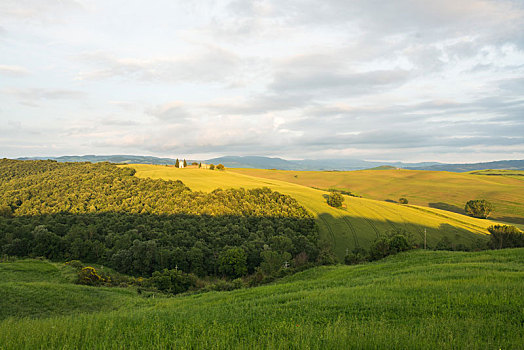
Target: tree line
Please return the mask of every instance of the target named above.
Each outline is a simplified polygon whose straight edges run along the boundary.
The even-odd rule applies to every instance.
[[[200,276],[222,276],[234,278],[253,273],[264,266],[267,271],[280,268],[283,263],[303,264],[319,258],[318,231],[312,215],[290,197],[264,188],[249,190],[240,189],[216,190],[210,193],[193,191],[181,182],[136,178],[132,168],[120,168],[110,163],[58,163],[54,161],[22,161],[3,159],[0,164],[0,254],[19,256],[41,256],[54,260],[78,260],[106,265],[120,272],[138,276],[150,276],[156,271],[175,269]]]

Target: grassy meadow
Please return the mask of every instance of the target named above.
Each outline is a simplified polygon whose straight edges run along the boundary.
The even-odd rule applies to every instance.
[[[6,284],[17,284],[21,294],[32,293],[34,287],[44,294],[52,284],[62,292],[46,296],[48,303],[63,305],[63,299],[81,296],[86,299],[85,303],[72,304],[65,314],[59,315],[45,304],[34,303],[27,297],[22,300],[11,300],[16,304],[31,303],[32,313],[18,316],[2,310],[0,324],[0,342],[2,349],[145,349],[192,348],[205,349],[256,348],[293,349],[372,348],[415,348],[520,349],[524,341],[524,291],[524,248],[470,253],[458,252],[411,251],[365,265],[318,267],[290,276],[270,285],[227,292],[214,292],[173,297],[155,297],[139,295],[131,289],[85,287],[69,284],[58,266],[44,261],[24,261],[0,263],[0,279],[2,292]],[[115,298],[119,303],[110,303]]]
[[[426,230],[428,245],[433,246],[446,235],[453,243],[473,246],[480,240],[487,239],[487,227],[494,223],[490,221],[478,219],[439,209],[413,205],[404,205],[364,198],[345,196],[346,208],[338,209],[328,206],[325,198],[328,192],[299,184],[277,179],[263,178],[266,171],[251,169],[228,169],[224,171],[214,171],[202,169],[180,169],[166,166],[137,164],[131,166],[137,171],[136,176],[155,179],[180,180],[193,190],[211,191],[217,188],[253,188],[266,186],[274,190],[291,196],[316,216],[322,239],[332,245],[338,257],[342,259],[347,249],[351,250],[357,247],[367,248],[378,235],[395,228],[403,228],[414,234],[417,241],[422,242]],[[300,177],[310,172],[296,172]],[[331,173],[317,172],[322,176]],[[253,172],[253,176],[246,174]],[[281,173],[275,170],[275,174]]]
[[[148,300],[136,298],[136,292],[127,289],[107,288],[94,288],[72,284],[76,279],[76,272],[71,268],[60,263],[27,259],[5,263],[0,263],[0,319],[11,317],[46,317],[62,315],[81,314],[93,312],[115,310],[124,306],[128,307],[132,305],[145,304]]]
[[[439,171],[423,171],[398,169],[376,170],[342,171],[293,171],[250,169],[230,169],[230,171],[246,175],[294,183],[309,187],[324,189],[334,188],[351,192],[372,199],[383,201],[389,200],[396,201],[402,197],[408,198],[410,204],[440,209],[463,214],[466,201],[473,199],[486,199],[494,204],[495,209],[491,219],[516,224],[524,224],[524,172],[520,171],[491,170],[468,173],[458,173]]]

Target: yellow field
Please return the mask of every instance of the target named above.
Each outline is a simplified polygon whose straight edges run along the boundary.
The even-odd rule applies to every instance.
[[[470,173],[456,173],[439,171],[395,170],[369,170],[336,172],[332,171],[292,171],[249,169],[233,169],[235,172],[252,176],[280,180],[322,189],[335,188],[352,192],[365,197],[382,201],[389,200],[397,201],[401,197],[406,197],[412,204],[455,212],[462,213],[466,202],[472,199],[486,199],[494,204],[495,209],[492,215],[493,220],[519,224],[524,224],[524,176],[493,176],[494,171],[482,171]],[[512,172],[496,171],[497,174],[510,174],[519,172]]]
[[[317,217],[321,238],[333,246],[338,256],[343,257],[347,249],[352,250],[355,246],[367,247],[377,235],[393,228],[404,228],[413,233],[421,243],[426,230],[428,245],[433,246],[445,235],[454,243],[470,245],[479,238],[485,239],[487,232],[486,228],[494,222],[486,220],[475,219],[462,215],[437,209],[411,205],[407,206],[369,199],[345,196],[346,209],[336,209],[327,205],[325,198],[327,192],[289,182],[246,175],[242,172],[247,169],[237,169],[221,171],[215,171],[200,169],[181,169],[158,165],[130,165],[137,170],[136,177],[171,180],[180,180],[193,190],[204,191],[211,191],[217,188],[247,188],[268,187],[278,192],[292,196]]]

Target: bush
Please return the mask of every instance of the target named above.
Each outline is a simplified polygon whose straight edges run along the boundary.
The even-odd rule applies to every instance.
[[[223,164],[220,164],[216,166],[216,169],[219,170],[224,170],[225,168]]]
[[[403,197],[402,197],[400,198],[399,198],[398,202],[401,204],[408,204],[408,199]]]
[[[465,212],[469,215],[477,218],[481,218],[486,219],[484,218],[490,217],[489,216],[493,210],[493,205],[489,202],[485,200],[481,199],[483,200],[471,200],[466,203],[465,208]]]
[[[328,196],[327,203],[327,204],[333,207],[338,208],[342,207],[342,204],[344,200],[343,196],[339,193],[335,192],[333,192]]]
[[[78,284],[96,286],[101,284],[106,281],[98,274],[95,268],[88,266],[87,266],[83,268],[78,272]]]
[[[247,273],[247,259],[246,252],[242,248],[238,247],[231,247],[224,250],[220,255],[218,260],[219,262],[219,272],[228,277],[237,278],[242,276]]]
[[[509,225],[493,225],[488,228],[488,230],[491,234],[490,238],[489,245],[491,249],[513,248],[520,247],[524,247],[524,233],[520,231],[517,227]]]
[[[364,249],[360,248],[356,248],[358,249],[355,249],[350,253],[346,255],[344,259],[344,263],[348,265],[354,265],[366,262],[367,260],[367,253]]]
[[[215,165],[214,164],[210,164],[209,166],[209,170],[214,170],[215,169]]]
[[[394,229],[396,230],[389,231],[384,235],[376,239],[372,244],[369,251],[369,259],[373,261],[374,260],[378,260],[390,255],[396,254],[400,252],[409,250],[413,248],[413,241],[411,233],[408,232],[402,229]]]
[[[167,268],[162,271],[155,271],[151,278],[147,279],[145,283],[146,285],[157,289],[165,293],[169,293],[176,294],[184,292],[196,285],[197,278],[191,274],[187,274],[177,269],[168,270]]]

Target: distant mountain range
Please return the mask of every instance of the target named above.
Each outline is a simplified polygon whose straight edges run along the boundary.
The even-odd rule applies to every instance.
[[[337,171],[358,170],[383,167],[387,166],[391,167],[418,170],[425,170],[459,172],[465,172],[477,170],[496,169],[524,170],[524,160],[507,160],[481,163],[449,164],[434,162],[406,163],[400,162],[374,162],[361,160],[351,159],[295,160],[286,160],[281,158],[277,158],[257,156],[226,156],[200,161],[205,163],[220,164],[230,168],[253,168],[268,169],[291,170],[332,170]],[[174,164],[177,159],[167,158],[161,158],[150,156],[122,155],[108,155],[104,156],[90,155],[82,156],[40,157],[23,157],[17,159],[24,160],[51,159],[60,162],[107,162],[131,164],[156,164],[161,165]],[[195,161],[187,159],[188,163]]]

